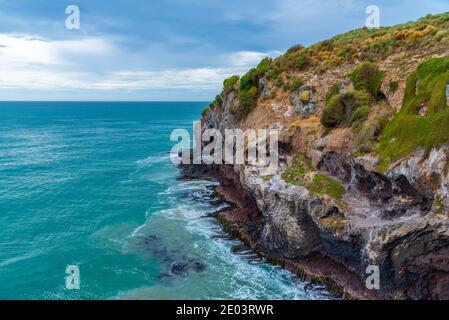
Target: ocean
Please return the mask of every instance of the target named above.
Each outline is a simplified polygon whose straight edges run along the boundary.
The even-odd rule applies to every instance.
[[[169,160],[169,152],[174,144],[169,138],[172,130],[180,128],[192,130],[192,122],[200,117],[201,111],[209,103],[197,102],[0,102],[0,299],[329,299],[329,295],[323,287],[308,285],[280,267],[269,264],[241,246],[238,241],[229,239],[212,214],[228,206],[214,197],[213,190],[215,183],[203,181],[183,181],[176,179],[179,173]],[[79,290],[66,287],[66,266],[76,266],[79,271]]]

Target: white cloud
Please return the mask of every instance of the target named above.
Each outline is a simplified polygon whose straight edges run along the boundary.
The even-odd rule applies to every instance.
[[[268,53],[246,51],[237,52],[221,56],[222,66],[188,69],[182,69],[131,71],[124,66],[116,70],[109,70],[105,73],[84,67],[87,61],[91,66],[96,60],[117,59],[116,54],[120,49],[113,41],[100,38],[88,38],[77,40],[51,40],[29,35],[0,34],[0,88],[12,88],[45,90],[62,89],[105,90],[120,90],[163,89],[183,88],[202,89],[219,89],[224,79],[233,74],[242,74],[255,65],[266,56],[280,54],[276,52]],[[116,65],[122,65],[123,61],[116,61]]]
[[[256,65],[264,58],[267,57],[271,57],[280,55],[281,53],[276,51],[274,52],[266,53],[250,51],[240,51],[229,55],[229,60],[231,65],[237,67],[245,67],[245,68]]]

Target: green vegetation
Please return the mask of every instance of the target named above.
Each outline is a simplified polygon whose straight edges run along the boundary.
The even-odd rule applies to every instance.
[[[307,51],[303,51],[295,58],[294,63],[294,68],[299,71],[302,71],[306,69],[312,65],[312,60]]]
[[[291,184],[306,187],[311,193],[319,195],[327,194],[329,196],[335,199],[340,200],[344,194],[345,190],[341,184],[338,181],[315,170],[310,160],[300,153],[294,156],[292,165],[286,169],[282,175],[282,178],[287,182]]]
[[[341,55],[346,55],[348,58],[357,57],[368,60],[379,60],[384,58],[396,50],[412,49],[421,48],[425,49],[429,47],[449,40],[449,34],[447,31],[449,28],[449,13],[435,15],[429,15],[416,21],[390,27],[382,27],[378,29],[374,29],[362,28],[339,35],[331,39],[337,53]]]
[[[389,88],[390,92],[394,93],[399,89],[399,85],[397,81],[390,81],[389,86]]]
[[[325,100],[327,105],[331,99],[332,98],[336,95],[340,93],[340,89],[342,86],[342,84],[340,83],[336,83],[330,88],[331,89],[327,92]]]
[[[203,117],[213,110],[214,110],[214,108],[222,104],[222,97],[221,95],[217,95],[213,101],[209,104],[209,106],[202,111],[202,117]]]
[[[235,86],[238,81],[239,81],[240,77],[238,75],[234,75],[229,78],[225,80],[224,81],[223,83],[224,91],[229,91],[235,89]]]
[[[385,129],[383,133],[379,144],[377,150],[380,156],[379,170],[386,170],[391,163],[409,154],[421,146],[428,154],[432,148],[437,148],[449,140],[449,110],[446,99],[446,86],[449,81],[449,58],[440,58],[438,59],[430,59],[424,62],[418,67],[417,71],[410,75],[407,82],[402,110],[397,113],[392,121]],[[425,115],[423,116],[417,114],[419,109],[425,109]]]
[[[377,99],[379,94],[382,82],[385,74],[381,71],[379,71],[377,64],[366,62],[360,65],[353,70],[351,74],[351,79],[356,90],[365,90],[370,93],[373,98]]]
[[[252,69],[244,75],[242,77],[240,80],[240,90],[243,91],[247,91],[251,89],[253,87],[257,87],[258,83],[258,80],[256,68],[254,68]]]
[[[282,178],[287,182],[291,184],[296,185],[304,186],[304,178],[307,173],[314,170],[312,163],[305,156],[301,154],[296,154],[293,159],[292,165],[287,168],[282,175]]]
[[[302,87],[304,84],[305,83],[303,79],[298,77],[299,78],[294,78],[293,80],[288,83],[285,83],[284,86],[283,86],[286,91],[295,91]]]
[[[321,195],[326,194],[335,199],[340,200],[345,192],[345,190],[341,184],[336,180],[332,178],[321,173],[317,173],[314,177],[312,181],[307,185],[308,190],[313,193]]]
[[[425,105],[426,115],[432,115],[442,110],[447,106],[446,97],[446,86],[448,85],[449,77],[449,58],[434,58],[424,62],[418,67],[417,71],[410,76],[407,81],[407,85],[404,98],[404,104],[405,112],[409,114],[417,114],[419,108]]]
[[[354,126],[366,120],[368,117],[370,109],[368,105],[363,105],[355,110],[350,117],[348,122],[349,126]]]
[[[209,107],[205,108],[202,112],[202,114],[201,112],[203,118],[209,113],[213,110]]]
[[[286,53],[289,54],[291,54],[295,52],[300,51],[304,49],[304,46],[300,44],[297,44],[293,46],[288,49]]]
[[[258,65],[257,67],[252,69],[240,78],[239,93],[238,97],[239,99],[239,105],[232,108],[231,111],[238,119],[244,119],[256,106],[259,93],[257,88],[259,83],[259,81],[262,77],[266,76],[269,71],[271,71],[272,59],[270,58],[264,58]]]
[[[255,108],[257,104],[258,92],[256,87],[252,87],[252,88],[248,90],[242,91],[239,94],[239,105],[231,109],[231,112],[239,119],[243,119]]]
[[[327,128],[334,128],[339,126],[343,124],[349,125],[350,121],[353,117],[357,109],[369,105],[369,95],[362,91],[350,91],[352,92],[340,93],[332,97],[329,101],[324,109],[321,119],[321,124]],[[358,112],[355,116],[363,115],[363,112]]]
[[[355,126],[353,130],[354,134],[354,142],[356,149],[356,151],[362,154],[371,152],[375,151],[379,138],[382,132],[388,123],[390,119],[385,115],[380,117],[376,117],[368,121]]]

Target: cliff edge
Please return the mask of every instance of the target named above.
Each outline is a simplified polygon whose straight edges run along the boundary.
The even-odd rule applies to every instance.
[[[427,17],[403,25],[374,29],[363,28],[340,35],[307,48],[297,45],[276,59],[267,58],[242,77],[234,76],[224,81],[224,89],[202,114],[202,130],[215,128],[221,131],[231,128],[280,129],[279,153],[280,165],[274,170],[250,165],[214,165],[206,169],[183,168],[185,176],[195,177],[195,170],[206,171],[221,181],[219,192],[236,204],[236,209],[219,215],[231,232],[253,247],[257,252],[311,280],[325,283],[348,298],[371,299],[449,299],[449,13]],[[373,265],[380,278],[380,288],[366,288],[366,280]]]

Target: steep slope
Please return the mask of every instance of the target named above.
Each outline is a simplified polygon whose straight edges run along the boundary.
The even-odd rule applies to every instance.
[[[275,171],[253,166],[213,166],[212,171],[222,183],[220,190],[230,200],[237,199],[238,210],[219,215],[230,229],[259,252],[311,279],[324,282],[352,298],[449,299],[449,12],[402,25],[372,30],[364,28],[346,33],[307,48],[297,45],[275,60],[267,58],[241,78],[234,76],[224,82],[224,90],[203,113],[202,127],[224,130],[228,128],[280,128],[281,166]],[[364,285],[371,265],[380,269],[380,290],[370,290]]]

